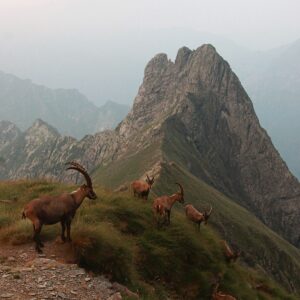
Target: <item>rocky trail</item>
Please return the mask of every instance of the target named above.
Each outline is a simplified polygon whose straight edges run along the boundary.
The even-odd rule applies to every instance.
[[[70,245],[59,245],[55,242],[47,242],[45,246],[44,254],[40,255],[35,252],[31,244],[19,246],[1,245],[0,250],[0,299],[11,299],[18,300],[29,299],[33,300],[42,299],[101,299],[117,300],[122,299],[121,293],[134,298],[138,298],[138,296],[131,292],[125,287],[117,283],[111,283],[108,279],[103,276],[97,276],[82,269],[75,262],[74,256]]]

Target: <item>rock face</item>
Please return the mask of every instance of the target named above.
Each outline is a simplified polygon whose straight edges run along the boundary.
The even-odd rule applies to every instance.
[[[35,129],[45,125],[36,124],[14,141],[0,151],[0,156],[5,157],[7,162],[5,170],[1,174],[2,178],[48,176],[64,178],[61,170],[65,161],[72,159],[79,159],[91,170],[100,165],[112,163],[139,152],[159,141],[176,139],[177,145],[187,145],[194,153],[182,154],[182,158],[177,161],[190,172],[208,183],[249,209],[271,228],[300,248],[299,232],[300,228],[300,186],[296,178],[292,175],[276,150],[266,132],[260,125],[253,108],[252,103],[238,79],[226,61],[221,58],[212,45],[204,45],[194,51],[187,48],[180,49],[174,63],[169,60],[165,54],[158,54],[146,65],[144,81],[140,88],[132,109],[126,118],[115,130],[89,136],[80,141],[59,136],[53,129]],[[165,148],[161,159],[167,162],[175,155]],[[41,138],[41,132],[47,135],[47,139]]]
[[[16,125],[10,122],[6,121],[0,121],[0,151],[6,146],[11,143],[20,136],[21,132],[17,127]]]
[[[34,84],[29,80],[22,80],[17,77],[0,71],[0,103],[1,107],[0,114],[0,120],[8,120],[13,122],[23,130],[27,129],[33,122],[36,119],[40,118],[56,127],[61,134],[73,136],[77,138],[82,138],[85,134],[90,134],[107,129],[113,129],[125,116],[129,110],[128,106],[115,103],[111,101],[100,107],[98,107],[88,100],[86,97],[76,90],[58,89],[50,89],[46,87]]]
[[[31,178],[42,177],[68,180],[72,179],[72,173],[64,173],[64,163],[71,160],[80,160],[86,165],[89,170],[93,170],[97,165],[106,163],[112,160],[111,154],[115,152],[118,146],[118,138],[114,131],[104,131],[93,136],[87,136],[83,139],[79,141],[71,137],[64,137],[59,134],[56,129],[41,120],[37,120],[28,130],[20,134],[7,145],[2,147],[0,156],[3,160],[2,169],[0,169],[0,178]]]

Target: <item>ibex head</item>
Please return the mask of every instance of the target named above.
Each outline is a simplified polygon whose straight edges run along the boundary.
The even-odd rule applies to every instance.
[[[148,184],[151,189],[152,184],[153,186],[154,180],[154,176],[150,179],[148,175],[149,174],[146,174],[147,178],[146,181]]]
[[[174,183],[177,184],[179,186],[180,190],[180,191],[176,193],[179,195],[180,195],[180,199],[178,201],[183,204],[184,202],[184,191],[182,185],[178,183]]]
[[[206,225],[211,214],[212,210],[212,206],[211,205],[209,212],[204,211],[204,224]]]
[[[92,181],[87,171],[83,166],[76,162],[72,161],[71,162],[67,162],[66,165],[71,165],[66,169],[69,170],[75,170],[79,172],[85,177],[86,183],[81,186],[81,189],[85,192],[86,196],[87,197],[92,200],[98,199],[97,198],[97,196],[93,189],[92,182]]]

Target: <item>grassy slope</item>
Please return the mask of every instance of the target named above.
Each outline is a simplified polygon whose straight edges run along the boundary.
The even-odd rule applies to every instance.
[[[186,191],[186,202],[190,202],[200,209],[208,208],[210,204],[214,207],[214,212],[210,222],[218,233],[227,240],[236,244],[243,252],[243,260],[246,264],[270,275],[278,282],[290,290],[300,291],[300,251],[276,234],[245,209],[190,173],[205,177],[205,165],[210,163],[200,159],[196,149],[188,141],[182,126],[176,126],[176,120],[171,120],[170,124],[166,122],[164,130],[165,134],[164,139],[154,147],[144,150],[136,155],[129,156],[126,160],[109,165],[106,169],[98,170],[96,180],[112,187],[116,187],[124,182],[124,178],[128,179],[126,175],[130,174],[129,179],[139,178],[145,172],[159,159],[164,162],[159,180],[155,183],[152,195],[169,194],[173,193],[176,189],[173,182],[178,181],[183,183]],[[112,174],[122,174],[122,176],[109,176],[105,178],[105,173]],[[209,182],[209,174],[207,176]]]
[[[106,273],[113,279],[124,283],[134,290],[138,290],[143,295],[143,299],[163,299],[168,296],[192,299],[209,299],[211,284],[215,275],[219,273],[224,274],[221,289],[237,296],[241,299],[295,299],[287,294],[259,272],[242,264],[227,265],[224,259],[220,245],[220,238],[216,232],[208,226],[202,229],[200,233],[185,218],[181,213],[174,211],[171,226],[166,229],[157,230],[153,223],[150,201],[146,203],[132,198],[128,195],[113,194],[98,187],[99,200],[92,202],[87,200],[79,210],[72,226],[74,245],[80,263],[96,271]],[[20,244],[30,241],[32,228],[30,223],[20,218],[23,205],[30,199],[44,193],[56,194],[64,190],[72,190],[74,187],[40,181],[30,182],[0,183],[0,199],[10,199],[17,197],[17,201],[11,204],[0,203],[0,236],[1,242]],[[43,238],[52,239],[59,234],[59,226],[47,226],[43,232]],[[272,295],[266,294],[251,287],[262,282],[270,288]]]
[[[194,175],[198,172],[194,169],[205,169],[205,164],[210,163],[200,159],[196,149],[186,140],[181,126],[177,126],[175,121],[170,119],[171,127],[167,122],[165,131],[168,132],[162,144],[162,152],[164,156],[164,161],[172,163],[166,163],[156,189],[156,193],[171,192],[172,183],[177,180],[184,184],[186,192],[186,201],[193,203],[198,208],[202,209],[211,205],[214,207],[214,215],[211,220],[211,222],[219,233],[228,240],[237,244],[239,248],[243,250],[243,259],[247,264],[261,268],[271,275],[279,282],[291,290],[294,285],[299,292],[300,290],[300,251],[271,230],[248,211],[205,183],[197,177],[193,176],[188,170],[188,167],[192,166]]]
[[[101,166],[97,169],[93,175],[94,180],[109,188],[117,188],[120,184],[128,183],[142,176],[144,172],[153,166],[155,162],[159,161],[161,156],[160,148],[160,144],[161,143],[157,142],[139,152],[132,155],[129,155],[124,158],[106,166]]]

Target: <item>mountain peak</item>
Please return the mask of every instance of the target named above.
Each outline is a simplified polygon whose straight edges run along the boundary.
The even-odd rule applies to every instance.
[[[193,52],[189,48],[184,46],[185,47],[180,48],[178,51],[175,61],[175,65],[176,65],[180,68],[184,66],[188,60],[190,55]]]
[[[50,138],[48,137],[56,138],[60,137],[59,131],[41,119],[36,119],[36,120],[32,125],[31,127],[27,129],[26,134],[29,135],[40,136],[44,136],[44,138]]]
[[[216,48],[211,44],[204,44],[200,46],[196,51],[198,50],[201,51],[209,52],[213,53],[217,53]]]
[[[0,131],[2,132],[3,130],[10,129],[14,128],[19,130],[18,128],[13,122],[5,120],[0,120]]]
[[[144,80],[135,99],[133,107],[127,118],[122,123],[119,128],[121,133],[127,136],[132,133],[133,128],[142,128],[145,124],[150,123],[161,124],[165,118],[177,113],[180,106],[184,106],[187,101],[187,97],[182,95],[198,93],[200,89],[203,92],[212,92],[226,94],[230,83],[235,88],[240,88],[240,84],[227,62],[219,55],[214,47],[209,44],[205,44],[193,51],[187,47],[182,47],[178,51],[175,63],[169,60],[166,54],[162,53],[155,55],[146,66]]]
[[[168,66],[171,62],[168,58],[167,54],[163,53],[158,53],[160,54],[155,55],[148,63],[145,69],[145,75],[146,77],[148,73],[151,76],[154,72],[159,74],[160,73],[166,68],[168,67]]]

